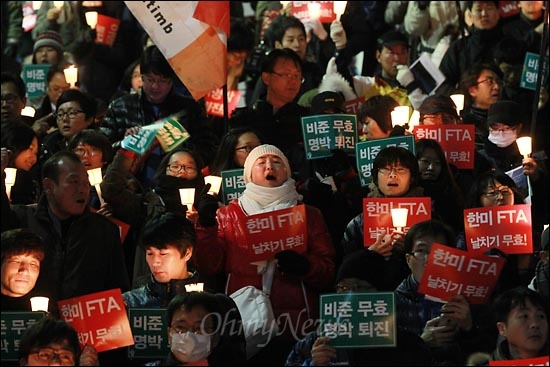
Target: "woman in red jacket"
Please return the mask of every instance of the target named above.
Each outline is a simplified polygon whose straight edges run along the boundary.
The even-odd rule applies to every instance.
[[[262,273],[272,264],[276,265],[271,289],[270,298],[279,329],[278,335],[250,361],[255,363],[283,365],[294,343],[316,327],[315,321],[318,311],[318,297],[320,293],[328,291],[333,283],[335,268],[334,260],[335,252],[330,235],[320,211],[312,206],[305,205],[305,219],[307,230],[306,251],[301,253],[286,249],[276,253],[272,259],[253,263],[246,255],[253,252],[248,237],[247,218],[253,215],[290,208],[301,204],[301,197],[295,189],[295,182],[291,177],[291,171],[287,158],[276,146],[265,144],[255,148],[249,153],[244,166],[244,178],[246,188],[241,197],[218,209],[211,198],[201,197],[196,205],[199,215],[196,227],[198,240],[193,260],[200,274],[211,275],[224,271],[228,278],[225,291],[228,295],[245,286],[251,285],[262,290]],[[242,314],[243,323],[247,322],[247,314]]]

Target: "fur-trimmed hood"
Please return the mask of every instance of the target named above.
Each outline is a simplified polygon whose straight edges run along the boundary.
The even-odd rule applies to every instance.
[[[327,91],[338,92],[342,93],[346,101],[352,100],[357,98],[357,96],[349,84],[341,74],[337,73],[331,74],[325,74],[318,88],[318,93]]]

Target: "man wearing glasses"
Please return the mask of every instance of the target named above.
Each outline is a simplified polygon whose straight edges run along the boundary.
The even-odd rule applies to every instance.
[[[465,20],[466,24],[471,24],[469,36],[459,38],[452,42],[438,67],[447,79],[439,89],[440,93],[452,92],[459,82],[462,74],[466,71],[469,66],[479,62],[489,62],[493,60],[493,56],[494,50],[498,42],[502,37],[502,31],[500,23],[499,6],[499,1],[466,1]]]
[[[121,96],[110,103],[103,119],[100,124],[101,131],[106,134],[115,147],[119,147],[124,136],[136,134],[142,126],[146,126],[176,113],[183,112],[183,116],[179,121],[192,137],[183,143],[186,147],[198,150],[205,162],[210,162],[215,153],[215,140],[210,132],[205,127],[205,107],[190,97],[179,94],[176,89],[177,77],[171,66],[157,47],[153,45],[148,47],[144,52],[140,61],[140,68],[142,76],[143,84],[138,93]],[[141,158],[134,173],[140,182],[146,187],[150,187],[153,175],[161,160],[165,154],[155,139],[151,148]]]

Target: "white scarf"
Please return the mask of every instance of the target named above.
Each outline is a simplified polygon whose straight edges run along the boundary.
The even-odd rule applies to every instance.
[[[259,213],[270,212],[295,206],[298,202],[302,200],[302,195],[298,194],[295,187],[295,181],[291,178],[290,178],[280,186],[276,187],[270,187],[260,186],[250,182],[247,184],[242,196],[238,200],[241,207],[247,215],[254,215]]]

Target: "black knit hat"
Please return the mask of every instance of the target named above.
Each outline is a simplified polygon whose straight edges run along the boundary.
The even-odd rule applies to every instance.
[[[390,30],[380,36],[377,40],[378,50],[380,50],[384,47],[389,47],[400,44],[404,45],[409,47],[409,40],[407,36],[401,32],[396,30]]]
[[[393,291],[392,287],[388,285],[386,280],[389,276],[385,273],[387,266],[384,257],[375,252],[363,249],[352,253],[345,258],[338,270],[335,284],[346,278],[355,278],[366,281],[373,285],[378,291]]]
[[[523,118],[521,113],[522,109],[521,105],[515,101],[507,100],[503,100],[493,103],[489,108],[487,118],[487,125],[490,126],[493,124],[499,123],[514,127],[518,125],[523,122]]]

